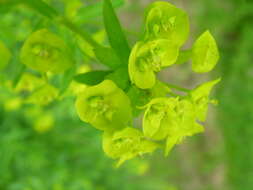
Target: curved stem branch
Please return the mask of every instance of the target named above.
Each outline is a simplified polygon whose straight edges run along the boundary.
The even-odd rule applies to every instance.
[[[187,62],[191,59],[192,53],[192,49],[187,49],[189,50],[184,50],[180,51],[178,58],[175,64],[182,64]]]
[[[191,90],[181,87],[180,87],[176,85],[167,83],[167,86],[174,89],[184,92],[189,93],[190,91]]]
[[[61,24],[68,28],[75,33],[79,35],[93,47],[95,48],[100,46],[92,37],[89,33],[80,28],[70,21],[63,16],[52,7],[46,3],[40,0],[24,0],[22,3],[35,10],[44,16]]]
[[[93,47],[97,47],[102,46],[96,42],[89,33],[85,31],[82,28],[82,30],[70,21],[64,17],[59,17],[58,21],[66,27],[70,29],[72,31],[77,34],[86,41]]]

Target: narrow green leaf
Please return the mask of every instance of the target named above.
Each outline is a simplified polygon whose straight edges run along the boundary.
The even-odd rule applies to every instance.
[[[120,87],[123,90],[129,89],[127,88],[130,86],[130,82],[129,78],[128,71],[127,67],[121,67],[119,68],[105,77],[107,78],[105,79],[109,79],[115,82],[119,88]]]
[[[71,68],[65,72],[64,73],[62,77],[60,92],[60,94],[63,94],[65,91],[69,86],[74,76],[76,69],[75,65],[74,67]]]
[[[103,81],[106,75],[110,74],[112,72],[110,71],[90,71],[92,72],[88,72],[81,74],[79,74],[74,77],[74,80],[80,83],[82,83],[88,85],[96,85]]]
[[[94,52],[98,60],[103,64],[109,67],[110,68],[114,69],[119,67],[121,64],[122,63],[118,56],[116,54],[114,50],[110,48],[99,46],[101,47],[96,47],[94,50]]]
[[[26,68],[24,64],[18,64],[15,70],[16,70],[13,80],[13,86],[15,87],[19,81],[22,75]]]
[[[67,27],[68,28],[73,32],[77,34],[86,41],[93,47],[95,48],[100,46],[100,44],[98,44],[88,32],[83,29],[81,29],[70,21],[66,19],[63,16],[60,20],[59,18],[60,23]]]
[[[126,38],[119,21],[114,10],[110,0],[104,0],[103,8],[103,12],[104,22],[105,27],[111,46],[122,60],[127,65],[130,52],[130,48],[129,46]]]
[[[80,8],[75,18],[77,23],[82,23],[89,20],[102,15],[102,11],[103,3],[102,1],[95,3],[91,5],[90,5]],[[112,1],[112,5],[115,9],[116,8],[123,6],[125,3],[125,1],[124,0],[114,0]]]
[[[51,7],[46,3],[40,0],[23,0],[23,2],[21,3],[23,3],[34,9],[40,13],[41,14],[47,17],[52,19],[59,15],[55,9]]]
[[[54,8],[50,6],[46,3],[40,0],[25,0],[21,2],[35,10],[44,16],[45,16],[51,19],[55,19],[55,20],[71,30],[73,32],[77,34],[89,43],[92,47],[96,47],[100,45],[92,38],[89,33],[82,29],[81,29],[74,24],[72,22],[65,18],[57,12]]]

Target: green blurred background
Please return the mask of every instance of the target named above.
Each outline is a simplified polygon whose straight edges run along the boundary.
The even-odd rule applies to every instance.
[[[187,87],[191,87],[205,80],[221,76],[223,81],[218,85],[215,95],[219,101],[219,105],[210,109],[205,133],[186,139],[183,144],[177,146],[172,152],[168,158],[164,158],[161,152],[157,152],[151,156],[133,160],[126,163],[119,169],[115,169],[112,161],[104,155],[101,146],[101,133],[81,122],[75,112],[73,104],[75,97],[68,96],[41,109],[34,106],[21,104],[19,98],[10,92],[6,88],[0,87],[0,190],[144,190],[253,190],[253,87],[251,83],[253,79],[253,1],[247,0],[171,0],[170,2],[185,10],[189,14],[191,23],[191,36],[186,46],[191,45],[194,40],[203,32],[208,29],[213,33],[219,45],[221,58],[215,71],[208,75],[196,75],[191,72],[189,65],[182,65],[167,69],[160,73],[160,78],[165,81],[167,80]],[[87,57],[82,56],[70,31],[60,28],[35,12],[22,6],[1,6],[0,11],[0,38],[11,50],[14,55],[8,68],[8,73],[1,73],[1,80],[16,80],[23,69],[18,60],[19,51],[24,41],[32,31],[42,27],[49,27],[63,37],[76,51],[76,61],[80,64],[86,64],[90,62]],[[95,34],[103,28],[101,14],[97,9],[89,15],[83,13],[98,1],[90,0],[83,1],[82,8],[74,14],[74,10],[80,6],[77,0],[53,0],[48,2],[78,25]],[[116,2],[117,11],[131,45],[135,42],[142,33],[144,8],[152,1],[144,0],[129,0],[123,4]],[[45,117],[45,113],[53,116],[54,120],[49,128],[43,129],[34,125],[35,120]]]

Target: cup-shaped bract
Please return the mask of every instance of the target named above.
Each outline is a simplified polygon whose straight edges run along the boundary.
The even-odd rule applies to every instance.
[[[146,19],[146,31],[145,38],[146,40],[155,39],[167,39],[172,42],[180,46],[184,44],[188,37],[189,31],[189,19],[186,13],[182,10],[167,2],[161,1],[160,1],[152,3],[148,9]]]
[[[84,92],[78,95],[76,102],[76,106],[77,112],[82,121],[89,123],[94,127],[101,130],[114,130],[119,129],[125,126],[129,122],[132,117],[131,103],[127,95],[118,87],[116,85],[113,81],[109,80],[104,80],[104,81],[95,86],[87,87]]]
[[[204,130],[202,126],[196,123],[196,117],[194,105],[190,99],[169,98],[163,97],[165,98],[156,98],[150,101],[146,108],[143,120],[143,131],[145,136],[151,139],[158,140],[162,140],[167,138],[167,144],[165,148],[165,154],[167,155],[173,146],[180,142],[183,138],[187,136],[191,136]]]
[[[145,106],[146,108],[143,119],[143,131],[145,136],[152,139],[157,140],[161,140],[167,137],[168,136],[169,128],[172,124],[172,121],[175,116],[173,114],[174,107],[175,107],[178,101],[178,99],[174,98],[168,98],[165,97],[161,98],[155,98],[153,99]]]
[[[107,156],[112,158],[115,159],[119,159],[117,166],[119,166],[127,160],[131,159],[137,156],[140,156],[146,153],[152,153],[156,148],[157,150],[158,146],[156,143],[146,140],[141,132],[137,129],[129,127],[127,127],[123,129],[118,131],[112,132],[105,132],[103,136],[103,149]]]
[[[197,119],[201,121],[205,121],[208,109],[208,104],[212,101],[209,99],[209,95],[211,91],[214,86],[215,85],[220,82],[221,79],[219,77],[218,79],[207,82],[202,84],[198,86],[190,92],[190,96],[195,106],[194,106],[196,111],[195,111],[197,115]]]
[[[25,42],[21,50],[20,58],[22,63],[35,70],[42,72],[46,72],[59,73],[63,72],[71,67],[74,63],[71,56],[70,50],[63,40],[55,34],[46,29],[41,29],[31,34],[29,38]]]
[[[191,99],[184,98],[177,102],[176,106],[175,106],[173,111],[174,113],[174,117],[172,121],[172,124],[169,129],[169,136],[177,136],[181,138],[187,136],[191,136],[195,134],[203,131],[202,127],[200,130],[199,125],[196,125],[196,120],[195,105],[189,100]]]
[[[173,110],[169,111],[172,112],[173,117],[171,121],[172,121],[168,131],[168,135],[165,148],[165,155],[168,155],[173,146],[181,142],[185,137],[194,135],[195,134],[203,132],[204,130],[203,126],[196,122],[197,117],[196,116],[195,109],[195,105],[193,104],[192,103],[190,99],[185,98],[178,101]]]
[[[195,72],[199,73],[203,73],[211,71],[216,65],[219,59],[219,53],[217,45],[215,40],[209,31],[206,31],[197,39],[193,46],[192,53],[192,70]]]
[[[0,70],[4,69],[7,65],[9,62],[11,57],[11,53],[7,47],[3,44],[4,43],[0,41]]]
[[[161,39],[157,39],[159,40],[155,40],[147,42],[137,42],[131,52],[129,60],[129,64],[128,68],[130,79],[136,86],[142,89],[148,89],[154,86],[156,82],[156,78],[155,73],[160,71],[164,67],[170,66],[176,62],[178,55],[178,46],[174,44],[167,40]]]

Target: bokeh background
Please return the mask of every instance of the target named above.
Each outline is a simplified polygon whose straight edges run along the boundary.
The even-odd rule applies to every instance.
[[[130,161],[118,169],[114,168],[113,161],[105,156],[101,147],[101,134],[93,128],[81,122],[77,116],[73,104],[75,97],[66,95],[63,100],[59,100],[43,108],[36,106],[23,104],[19,96],[12,92],[5,86],[0,86],[0,190],[145,190],[253,190],[253,98],[253,2],[249,0],[169,0],[174,4],[183,9],[189,14],[191,23],[191,34],[186,46],[190,46],[199,35],[206,30],[210,30],[218,42],[221,58],[216,69],[209,74],[197,75],[192,73],[189,64],[172,67],[161,72],[158,76],[164,81],[169,81],[190,88],[201,82],[221,76],[223,81],[217,86],[214,96],[219,100],[219,106],[210,108],[205,133],[188,138],[174,149],[168,158],[164,158],[162,152],[157,152],[150,156]],[[49,27],[63,37],[73,49],[77,48],[76,57],[78,63],[83,64],[88,68],[93,61],[82,55],[76,44],[77,39],[67,29],[61,28],[32,10],[22,6],[13,6],[0,6],[0,39],[11,49],[13,57],[6,71],[1,71],[1,83],[5,80],[15,81],[24,70],[18,59],[19,52],[24,41],[32,31],[44,27]],[[89,15],[85,14],[85,10],[89,9],[99,1],[91,0],[47,0],[51,5],[70,18],[73,22],[91,32],[99,39],[103,41],[104,36],[101,12],[96,9]],[[129,0],[127,1],[118,1],[114,4],[131,45],[140,37],[143,31],[143,16],[146,7],[152,0]],[[37,123],[49,123],[46,127]]]

